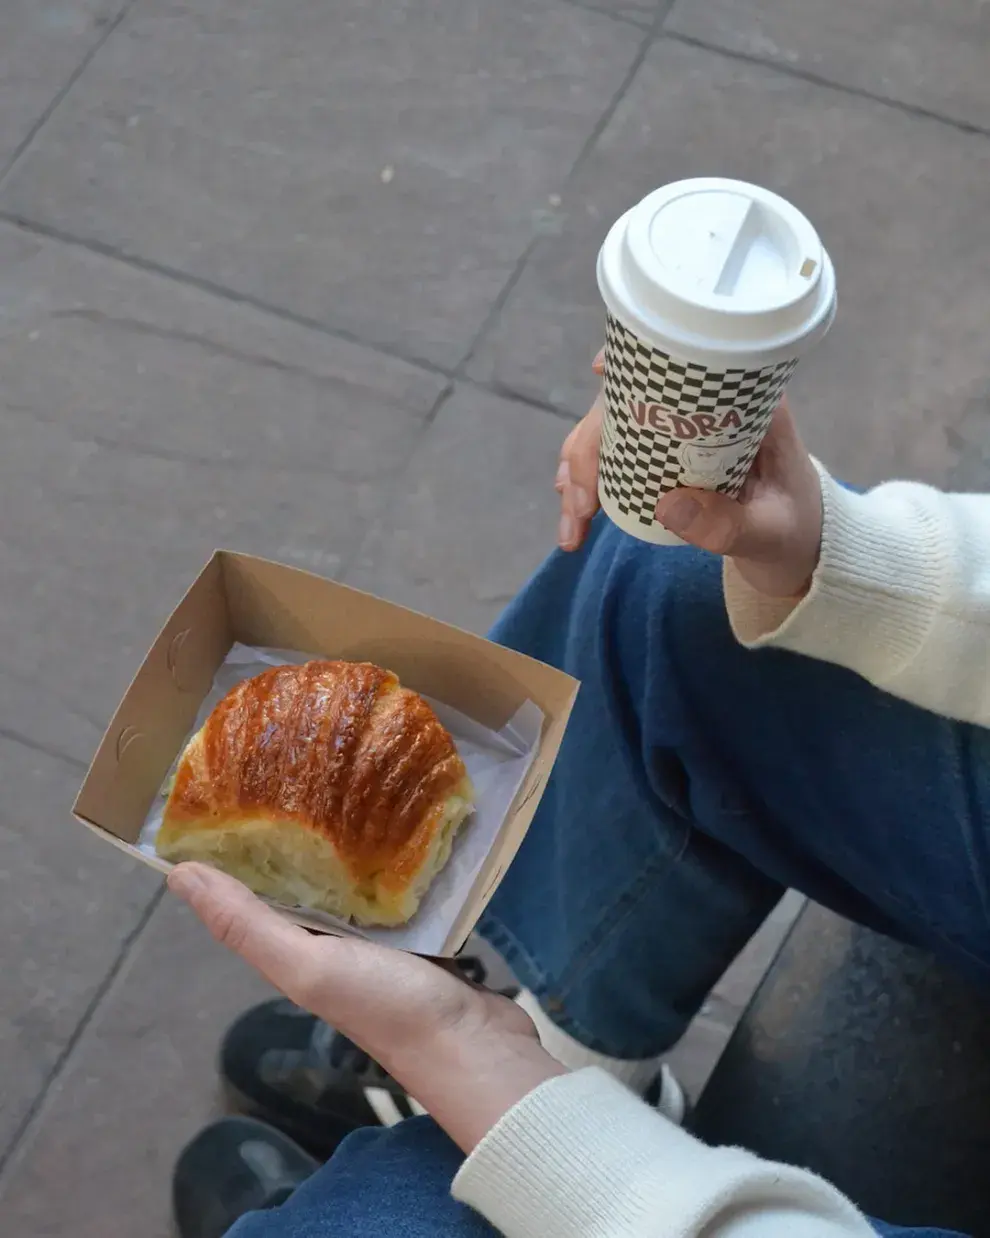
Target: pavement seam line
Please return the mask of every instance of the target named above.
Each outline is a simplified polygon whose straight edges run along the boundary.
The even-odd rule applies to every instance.
[[[618,88],[604,109],[579,150],[571,167],[561,183],[561,196],[564,196],[617,110],[655,41],[657,33],[666,17],[673,0],[667,0],[659,8],[650,26],[644,30],[641,42]],[[454,371],[455,377],[463,377],[492,328],[496,325],[507,303],[524,272],[535,249],[543,237],[535,233],[526,245],[505,283],[493,301],[472,341]]]
[[[16,730],[0,725],[0,740],[6,740],[11,743],[67,764],[78,772],[85,773],[88,768],[86,763],[54,747],[50,747],[43,742],[32,738]]]
[[[666,29],[666,23],[677,0],[662,0],[658,11],[629,73],[579,154],[563,183],[565,191],[610,120],[651,48],[666,42],[678,43],[730,59],[759,66],[821,87],[883,105],[905,114],[943,124],[960,131],[990,138],[990,130],[922,107],[882,96],[861,88],[837,82],[809,71],[793,68],[770,60],[725,48],[698,38]],[[457,378],[466,378],[465,372],[498,320],[542,236],[533,236],[492,306],[468,350],[454,371]],[[505,389],[514,398],[532,402],[530,397],[512,391],[511,384],[504,384]],[[552,409],[565,418],[577,420],[576,416],[563,409]],[[478,386],[491,391],[491,386],[478,382]]]
[[[41,114],[29,128],[27,134],[16,147],[5,165],[0,172],[0,188],[33,143],[38,135],[81,77],[95,57],[119,26],[137,0],[126,0],[116,16],[108,20],[99,37],[83,57]]]
[[[500,384],[490,386],[470,379],[464,372],[490,327],[496,322],[540,237],[535,235],[529,241],[462,359],[451,375],[451,383],[438,397],[418,436],[402,474],[408,470],[428,431],[444,406],[452,397],[458,385],[466,385],[501,399],[509,399],[543,411],[572,423],[579,420],[574,414],[515,392],[508,385]],[[563,183],[564,189],[571,182],[587,155],[592,150],[617,109],[655,40],[657,34],[675,0],[660,0],[657,10],[619,87],[583,144]],[[345,584],[353,568],[359,563],[365,548],[380,529],[387,527],[389,517],[397,499],[393,494],[352,553],[341,566],[338,578]]]
[[[478,346],[500,314],[540,236],[531,237],[507,281],[493,303],[460,362],[452,370],[425,359],[370,341],[338,325],[330,325],[218,283],[118,249],[102,241],[79,237],[21,215],[0,209],[0,220],[18,229],[87,251],[137,270],[191,287],[230,303],[246,306],[273,317],[389,357],[426,372],[505,399],[509,399],[573,424],[580,415],[502,383],[485,384],[464,373]],[[570,6],[608,18],[643,33],[643,39],[627,74],[579,151],[562,185],[566,188],[606,127],[676,0],[660,0],[648,24],[577,0],[562,0]],[[137,1],[128,0],[27,135],[0,174],[0,188],[22,156],[99,51]],[[427,425],[436,412],[427,415]]]
[[[330,339],[352,345],[426,373],[504,398],[508,398],[566,421],[576,420],[572,412],[527,394],[489,385],[420,357],[405,354],[381,343],[370,341],[340,326],[331,325],[180,270],[167,267],[136,255],[128,254],[102,242],[73,235],[21,215],[0,210],[0,222],[32,235],[74,248],[145,274],[149,274],[180,286],[190,288],[221,301],[252,310],[288,324],[306,329]]]
[[[67,1041],[22,1119],[15,1129],[6,1147],[0,1153],[0,1194],[4,1188],[11,1171],[18,1163],[17,1153],[30,1135],[41,1117],[47,1101],[66,1070],[77,1046],[91,1024],[164,896],[165,888],[164,883],[152,895],[135,924],[125,937],[116,957],[101,980]]]
[[[251,294],[233,289],[208,279],[123,250],[95,238],[82,237],[20,214],[0,209],[0,221],[30,234],[78,248],[146,274],[151,274],[186,287],[192,288],[233,304],[264,313],[280,320],[371,351],[427,372],[450,379],[455,376],[452,371],[428,359],[405,353],[391,346],[369,342],[357,334],[340,325],[331,325],[286,307],[277,306]]]
[[[365,548],[380,531],[389,527],[391,515],[399,498],[398,487],[392,487],[383,508],[372,521],[350,554],[343,558],[338,572],[335,578],[342,583],[347,583],[350,572],[359,562],[364,552]],[[396,475],[397,481],[405,477],[411,466],[415,456],[420,449],[429,431],[443,408],[453,396],[458,384],[452,380],[440,393],[426,417],[412,445],[407,459],[403,467]]]
[[[814,85],[883,105],[908,115],[942,124],[965,133],[990,138],[990,130],[929,109],[873,93],[866,89],[844,84],[806,70],[795,68],[753,55],[725,48],[705,40],[666,29],[666,23],[677,0],[663,0],[629,73],[563,182],[565,191],[610,120],[651,48],[665,42],[678,43],[730,59],[762,67]],[[455,375],[461,379],[467,378],[465,372],[501,315],[536,247],[544,237],[533,236],[492,306],[464,357],[455,369]],[[501,383],[502,394],[533,404],[532,397],[513,390],[511,384]],[[551,405],[547,410],[570,420],[578,420],[580,416]],[[494,385],[476,382],[477,387],[494,391]]]
[[[591,0],[562,0],[562,2],[576,8],[605,17],[613,21],[632,26],[641,30],[651,29],[655,19],[646,8],[642,9],[637,16],[624,12],[614,12],[604,7],[600,7]]]
[[[877,94],[865,88],[839,82],[809,70],[718,45],[701,38],[662,28],[659,32],[657,42],[673,42],[721,56],[727,59],[758,66],[807,83],[878,104],[913,117],[928,120],[967,134],[990,139],[990,129],[919,105]]]

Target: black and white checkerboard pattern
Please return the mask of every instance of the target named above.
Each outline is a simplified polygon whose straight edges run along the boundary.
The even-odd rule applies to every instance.
[[[600,464],[602,488],[622,513],[647,526],[652,525],[658,496],[682,483],[686,468],[681,453],[687,441],[728,447],[746,442],[743,452],[728,452],[733,462],[713,489],[733,496],[741,489],[776,406],[797,362],[793,359],[759,370],[716,371],[676,361],[638,338],[609,314],[606,323],[605,373],[604,382],[605,407]],[[742,426],[685,441],[647,425],[639,425],[629,408],[640,403],[662,405],[664,410],[689,418],[694,414],[707,414],[718,425],[731,410],[737,411]]]

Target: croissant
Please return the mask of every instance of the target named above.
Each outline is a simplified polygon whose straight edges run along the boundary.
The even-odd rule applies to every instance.
[[[187,745],[179,761],[156,842],[158,854],[169,861],[200,860],[227,871],[255,891],[283,903],[319,909],[367,925],[400,925],[411,919],[429,885],[448,860],[455,832],[473,807],[473,788],[452,738],[425,699],[400,685],[395,674],[369,663],[316,661],[274,668],[238,684],[217,706]]]

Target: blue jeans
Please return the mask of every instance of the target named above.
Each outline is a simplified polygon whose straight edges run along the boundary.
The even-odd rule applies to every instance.
[[[495,626],[493,638],[572,672],[583,684],[556,766],[529,834],[486,914],[481,930],[562,1027],[590,1047],[617,1057],[646,1058],[673,1046],[722,972],[790,886],[841,914],[942,954],[983,981],[990,981],[990,866],[986,826],[990,819],[990,731],[951,722],[882,694],[848,671],[778,651],[747,652],[733,640],[726,621],[717,560],[688,548],[658,550],[628,537],[600,517],[582,553],[552,555]],[[236,1238],[299,1238],[380,1234],[469,1238],[494,1232],[447,1195],[459,1155],[429,1120],[416,1120],[392,1131],[363,1131],[349,1138],[330,1163],[281,1210],[244,1219],[235,1229]],[[877,1233],[916,1237],[934,1232],[878,1225]]]

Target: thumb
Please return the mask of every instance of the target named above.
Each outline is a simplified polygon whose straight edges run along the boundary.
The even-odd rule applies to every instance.
[[[748,506],[718,492],[680,488],[662,495],[656,506],[656,519],[667,529],[692,545],[720,555],[731,555],[747,553],[747,544],[751,547],[754,539],[762,540],[759,528],[753,529],[752,511]]]
[[[207,865],[196,863],[181,863],[170,872],[167,883],[170,891],[188,903],[216,940],[241,957],[284,993],[301,1004],[326,966],[326,959],[317,960],[313,939],[304,929],[292,924],[259,899],[237,880]]]

